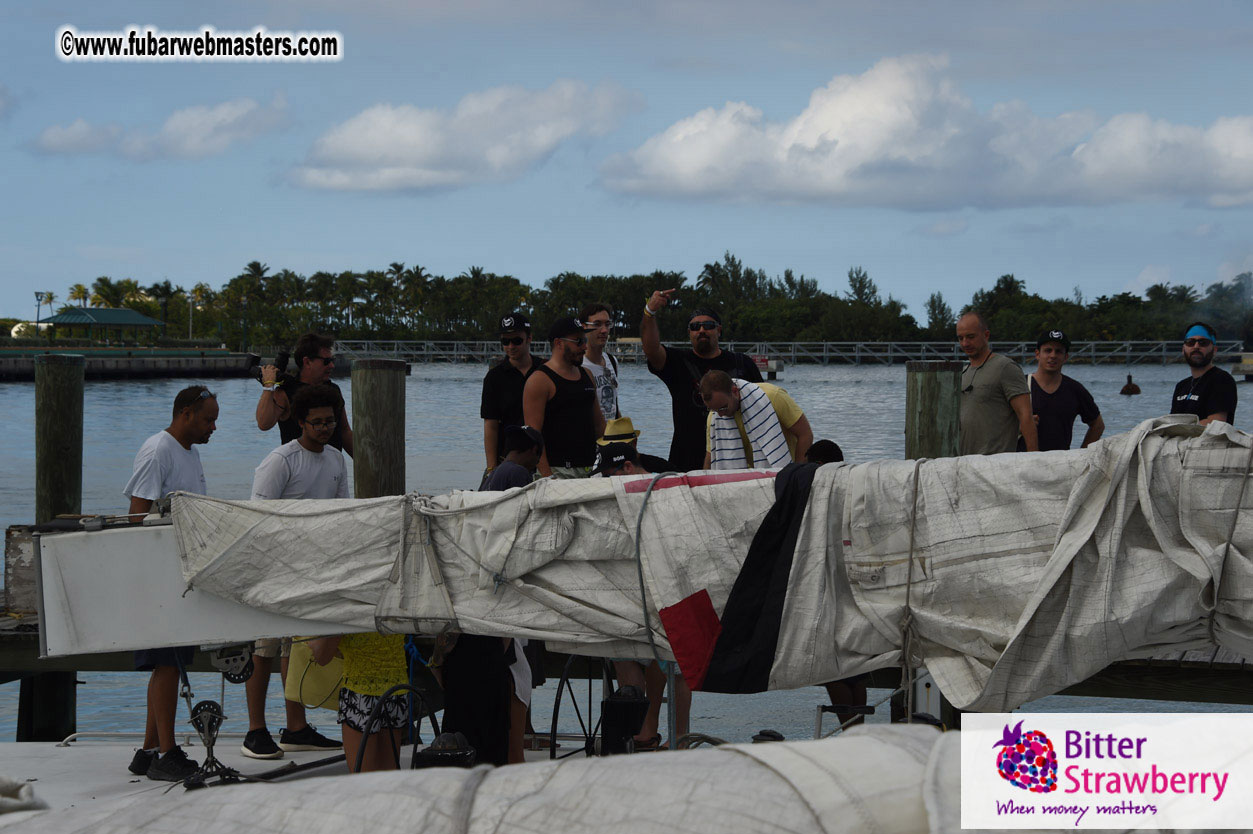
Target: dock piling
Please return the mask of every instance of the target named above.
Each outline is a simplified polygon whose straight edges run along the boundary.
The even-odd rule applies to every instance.
[[[84,389],[85,358],[81,355],[47,354],[35,357],[35,447],[36,455],[35,524],[48,523],[59,514],[81,514]],[[76,671],[46,671],[21,678],[16,741],[59,741],[76,732]]]
[[[960,450],[960,408],[962,363],[955,361],[908,361],[906,365],[906,459],[933,458],[957,456]],[[936,688],[938,718],[950,729],[960,729],[960,714]],[[904,712],[904,697],[893,698],[893,721]],[[926,699],[916,697],[915,704],[926,703]],[[923,686],[931,687],[929,676]]]
[[[354,494],[358,499],[404,494],[405,490],[405,374],[407,362],[387,359],[354,360],[351,373],[352,395]]]

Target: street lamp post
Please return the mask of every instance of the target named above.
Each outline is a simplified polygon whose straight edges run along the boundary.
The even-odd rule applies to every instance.
[[[37,303],[37,312],[35,337],[38,338],[40,331],[39,325],[41,321],[41,311],[45,296],[45,292],[41,291],[35,291],[34,293]]]

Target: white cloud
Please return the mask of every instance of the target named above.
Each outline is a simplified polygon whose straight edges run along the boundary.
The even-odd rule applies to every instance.
[[[538,92],[514,86],[497,87],[465,96],[450,112],[407,105],[376,104],[328,131],[316,141],[306,162],[294,171],[294,181],[306,187],[345,190],[419,190],[457,187],[482,182],[497,182],[515,179],[550,156],[562,143],[581,135],[602,135],[613,129],[622,115],[638,107],[639,97],[612,85],[588,86],[578,81],[561,80]]]
[[[160,159],[198,159],[222,154],[233,145],[249,141],[283,126],[286,122],[286,103],[280,95],[266,106],[251,99],[240,99],[209,106],[194,106],[178,110],[169,116],[159,130],[154,132],[137,129],[127,130],[117,124],[92,124],[80,118],[65,126],[52,126],[44,130],[33,145],[39,151],[56,154],[107,153],[141,161]]]
[[[881,60],[863,74],[838,76],[812,93],[807,107],[788,121],[768,121],[760,110],[744,102],[729,102],[680,120],[631,151],[609,159],[602,168],[603,184],[616,191],[662,197],[806,201],[919,209],[1090,204],[1151,200],[1202,202],[1218,207],[1253,204],[1253,117],[1222,117],[1206,128],[1167,123],[1142,114],[1119,114],[1103,122],[1091,113],[1073,112],[1054,117],[1035,116],[1022,102],[1002,102],[981,113],[957,87],[942,56],[911,56]]]
[[[1170,284],[1171,272],[1170,266],[1164,265],[1148,265],[1138,274],[1136,278],[1128,282],[1124,287],[1124,291],[1142,295],[1151,286],[1155,284]]]

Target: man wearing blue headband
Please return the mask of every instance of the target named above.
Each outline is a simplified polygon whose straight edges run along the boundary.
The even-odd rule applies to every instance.
[[[1183,344],[1183,355],[1191,370],[1190,376],[1179,382],[1174,389],[1171,408],[1171,414],[1194,414],[1203,426],[1215,420],[1233,424],[1237,402],[1237,393],[1234,379],[1230,374],[1214,365],[1217,348],[1217,335],[1212,327],[1202,322],[1194,322],[1186,331]]]

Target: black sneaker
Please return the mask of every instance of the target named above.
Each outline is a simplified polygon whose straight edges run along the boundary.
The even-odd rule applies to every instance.
[[[284,757],[284,752],[275,743],[267,729],[249,730],[241,747],[241,752],[244,756],[255,759],[278,759]]]
[[[157,758],[157,751],[152,751],[140,748],[136,750],[133,758],[128,768],[131,773],[140,776],[146,775],[152,763]]]
[[[188,759],[181,747],[175,746],[162,755],[154,757],[147,772],[147,778],[158,781],[179,782],[196,773],[199,768],[198,762]]]
[[[291,752],[304,751],[337,750],[342,748],[342,742],[328,738],[318,733],[312,725],[307,725],[299,731],[292,731],[285,728],[281,732],[278,746],[284,751]]]

